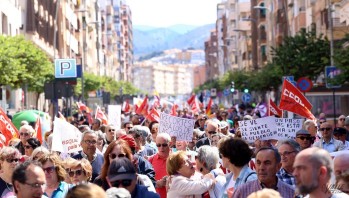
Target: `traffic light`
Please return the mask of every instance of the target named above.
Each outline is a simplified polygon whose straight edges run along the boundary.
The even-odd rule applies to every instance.
[[[233,80],[231,83],[231,88],[230,90],[233,94],[235,91],[235,84]]]
[[[244,93],[249,93],[249,91],[246,87],[244,90]]]

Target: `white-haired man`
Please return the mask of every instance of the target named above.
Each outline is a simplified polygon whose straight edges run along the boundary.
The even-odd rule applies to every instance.
[[[20,138],[20,142],[15,146],[20,152],[23,156],[25,153],[25,151],[24,146],[29,138],[32,138],[35,132],[35,131],[31,125],[24,125],[20,127],[19,132]]]

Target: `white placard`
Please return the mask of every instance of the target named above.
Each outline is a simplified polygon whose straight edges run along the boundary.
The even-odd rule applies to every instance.
[[[195,123],[195,120],[191,119],[182,118],[174,116],[161,112],[160,117],[159,128],[159,132],[162,133],[168,133],[171,137],[175,136],[177,140],[182,141],[192,141],[193,131]]]
[[[270,117],[258,118],[260,119],[247,120],[239,121],[239,127],[241,131],[242,138],[248,142],[253,142],[258,139],[260,140],[264,140],[275,139],[273,138],[277,133],[277,128],[275,122],[275,117],[274,117],[268,116]]]
[[[275,118],[275,120],[277,128],[277,136],[276,136],[272,139],[282,140],[291,139],[295,139],[296,135],[296,132],[302,129],[303,119],[297,119],[279,118]]]
[[[82,150],[81,145],[80,147],[81,137],[81,132],[74,126],[62,119],[55,117],[52,144],[52,151],[58,151],[62,153],[73,153]]]
[[[108,123],[113,125],[117,129],[121,129],[121,105],[108,105]]]

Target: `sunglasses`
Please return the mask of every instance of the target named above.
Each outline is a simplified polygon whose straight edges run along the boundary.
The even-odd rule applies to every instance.
[[[126,157],[126,155],[124,154],[119,154],[117,155],[113,153],[110,153],[109,156],[109,158],[114,159],[117,157],[119,158]]]
[[[29,136],[29,133],[20,133],[20,136]]]
[[[208,131],[208,132],[210,135],[218,133],[215,131]]]
[[[9,163],[17,162],[16,163],[21,159],[17,158],[12,158],[14,159],[7,159],[5,160]]]
[[[116,130],[114,129],[109,129],[109,132],[114,132]]]
[[[133,180],[119,180],[111,182],[111,185],[114,187],[119,187],[120,185],[120,183],[123,187],[127,187],[131,185],[132,181]]]
[[[345,118],[341,118],[338,120],[342,121],[345,121]]]
[[[321,128],[318,130],[322,131],[326,131],[324,130],[329,131],[332,129],[330,128]]]
[[[25,145],[24,147],[25,149],[29,149],[33,147],[29,145]]]
[[[168,144],[166,143],[162,144],[156,144],[157,147],[168,147]]]
[[[128,129],[132,129],[134,127],[125,127]]]
[[[75,175],[79,176],[83,175],[81,174],[85,172],[84,171],[80,169],[80,170],[73,171],[69,171],[68,173],[70,177],[74,177]]]
[[[44,172],[49,174],[53,173],[54,169],[55,171],[55,166],[50,166],[52,167],[43,168],[43,170]]]
[[[306,137],[302,136],[300,137],[296,137],[302,140],[306,140],[304,139],[308,140],[312,140],[314,138],[310,137]]]

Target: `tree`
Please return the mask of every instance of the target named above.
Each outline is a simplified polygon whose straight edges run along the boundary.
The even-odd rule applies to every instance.
[[[349,49],[348,45],[349,41],[349,34],[347,34],[343,40],[337,43],[336,47],[335,48],[334,58],[335,66],[341,70],[341,74],[338,76],[336,76],[336,84],[343,84],[347,82],[348,82],[349,76]]]

